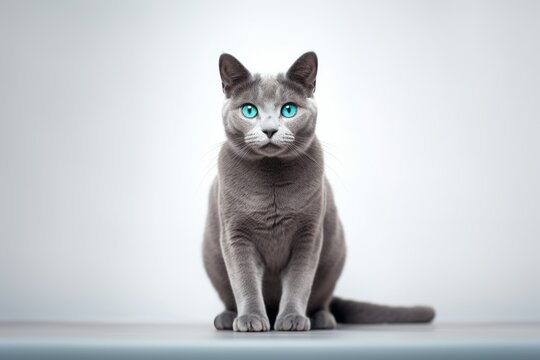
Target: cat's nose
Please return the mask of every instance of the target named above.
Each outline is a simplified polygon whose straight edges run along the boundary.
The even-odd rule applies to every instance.
[[[268,137],[269,139],[273,137],[272,136],[277,132],[277,129],[264,129],[266,130],[262,130]]]

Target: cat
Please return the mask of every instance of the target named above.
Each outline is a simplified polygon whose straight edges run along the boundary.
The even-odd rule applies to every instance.
[[[218,161],[218,174],[211,187],[208,212],[203,243],[203,258],[206,271],[226,309],[214,319],[216,329],[246,332],[268,331],[272,328],[279,331],[306,331],[312,329],[334,329],[337,323],[373,324],[377,323],[430,322],[434,317],[435,311],[428,306],[395,307],[345,300],[333,296],[334,288],[343,268],[346,252],[343,229],[337,213],[331,188],[324,174],[322,148],[315,134],[317,111],[314,95],[319,60],[314,52],[307,52],[295,61],[285,74],[266,76],[251,73],[232,55],[222,54],[219,59],[219,68],[225,100],[222,110],[223,123],[227,139],[220,151]]]

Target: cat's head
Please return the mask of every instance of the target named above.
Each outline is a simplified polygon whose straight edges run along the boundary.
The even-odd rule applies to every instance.
[[[258,74],[252,74],[235,58],[228,54],[222,54],[219,60],[219,68],[222,81],[222,85],[226,98],[222,113],[225,130],[228,140],[242,157],[294,157],[304,152],[314,138],[317,113],[317,109],[313,96],[315,90],[317,69],[317,55],[313,52],[308,52],[297,59],[287,72],[269,76],[262,76]]]

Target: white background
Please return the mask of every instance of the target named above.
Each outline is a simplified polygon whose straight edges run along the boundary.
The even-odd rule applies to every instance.
[[[319,106],[318,133],[327,151],[327,168],[348,239],[349,258],[336,292],[341,296],[393,304],[427,303],[436,306],[439,321],[481,321],[540,320],[540,191],[540,115],[540,2],[508,1],[301,1],[208,1],[116,1],[0,1],[0,320],[53,320],[151,322],[210,322],[222,307],[203,270],[200,251],[208,187],[216,171],[215,159],[223,134],[220,115],[223,96],[216,62],[221,52],[231,52],[253,71],[285,71],[301,53],[312,49],[319,54],[318,100]]]

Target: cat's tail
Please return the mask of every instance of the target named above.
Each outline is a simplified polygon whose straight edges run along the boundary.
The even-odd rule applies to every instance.
[[[434,309],[428,306],[413,306],[409,307],[380,305],[371,303],[348,300],[335,297],[331,300],[330,310],[338,323],[353,324],[370,324],[393,323],[423,323],[430,322],[435,318],[435,313]]]

